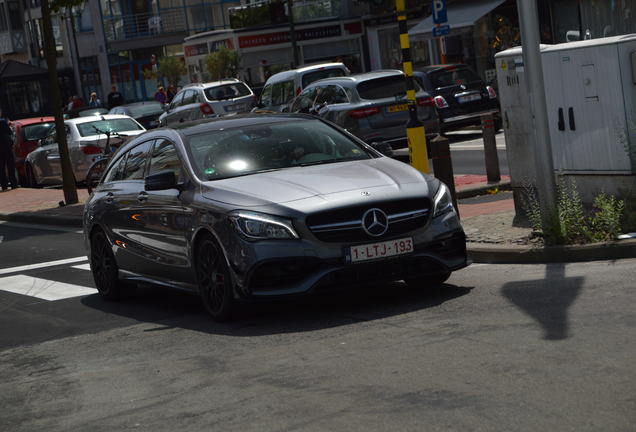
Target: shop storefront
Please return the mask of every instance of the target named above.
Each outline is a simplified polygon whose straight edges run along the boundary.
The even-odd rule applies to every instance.
[[[289,69],[292,62],[291,42],[289,29],[280,27],[262,31],[216,31],[190,37],[185,39],[183,47],[190,78],[194,82],[209,80],[205,64],[206,56],[223,46],[234,49],[239,53],[241,60],[240,78],[253,85],[261,84],[271,75],[282,70]],[[362,44],[362,25],[359,21],[347,22],[336,21],[295,27],[295,32],[300,64],[341,61],[353,72],[362,72],[364,62]]]

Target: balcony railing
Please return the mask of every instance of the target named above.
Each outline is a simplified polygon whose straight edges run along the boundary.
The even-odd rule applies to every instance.
[[[230,22],[231,28],[235,29],[249,27],[257,27],[280,24],[285,24],[289,22],[288,9],[288,5],[287,0],[262,0],[245,5],[229,8]],[[316,20],[340,17],[342,11],[341,0],[294,0],[293,7],[294,23],[301,23]]]
[[[146,37],[206,31],[228,27],[225,17],[219,16],[215,23],[215,13],[220,14],[219,2],[201,3],[187,7],[163,8],[157,13],[145,13],[104,17],[104,30],[108,41],[120,41]]]

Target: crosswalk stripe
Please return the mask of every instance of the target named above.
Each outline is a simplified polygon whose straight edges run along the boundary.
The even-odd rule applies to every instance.
[[[66,264],[75,263],[83,261],[88,261],[86,256],[79,257],[66,259],[47,262],[40,263],[21,266],[9,268],[0,269],[0,275],[5,274],[21,272],[36,269],[54,266]]]
[[[90,271],[90,264],[88,263],[84,264],[78,265],[75,266],[72,266],[72,268],[76,268],[77,269]]]
[[[51,301],[60,300],[75,297],[90,295],[96,293],[95,289],[82,286],[28,276],[26,275],[17,275],[0,278],[0,290],[29,296]]]

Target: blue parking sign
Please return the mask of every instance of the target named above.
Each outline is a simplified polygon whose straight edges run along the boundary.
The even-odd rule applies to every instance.
[[[448,21],[447,17],[446,0],[432,0],[432,12],[433,22],[436,24],[442,24]]]
[[[438,37],[448,35],[450,32],[450,26],[448,25],[444,25],[440,26],[437,26],[433,27],[432,33],[434,37]]]

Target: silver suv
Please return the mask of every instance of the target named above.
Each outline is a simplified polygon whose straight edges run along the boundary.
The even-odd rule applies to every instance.
[[[322,79],[309,84],[291,104],[290,112],[298,112],[316,114],[339,125],[367,143],[385,141],[394,148],[407,147],[406,126],[409,119],[408,102],[406,98],[406,78],[400,70],[380,70],[362,74]],[[415,82],[418,118],[423,122],[427,138],[436,137],[439,131],[439,121],[432,97]]]
[[[159,121],[162,126],[173,126],[188,121],[216,117],[228,114],[248,112],[253,108],[256,99],[254,94],[247,84],[236,79],[226,79],[219,81],[188,85],[178,92],[169,105],[165,113],[160,116]]]

